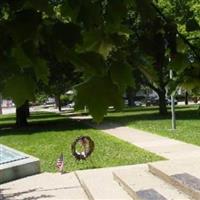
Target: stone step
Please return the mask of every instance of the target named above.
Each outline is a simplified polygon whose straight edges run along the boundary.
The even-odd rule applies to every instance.
[[[76,172],[77,176],[78,177],[83,188],[87,194],[89,199],[90,200],[130,200],[132,199],[114,180],[112,174],[113,168],[105,168],[101,169],[96,169],[90,170],[78,171]]]
[[[113,173],[114,178],[122,187],[133,199],[140,200],[187,200],[191,199],[190,197],[182,192],[181,192],[174,187],[167,183],[161,179],[155,176],[149,172],[148,165],[136,165],[128,169],[124,169],[116,170]]]
[[[58,173],[42,173],[37,175],[31,176],[7,183],[0,186],[0,200],[7,199],[17,200],[28,199],[40,199],[59,200],[63,199],[64,200],[70,200],[74,199],[81,200],[88,200],[87,196],[81,186],[75,174],[74,173],[62,174],[62,175]]]
[[[161,161],[159,162],[149,164],[149,168],[150,172],[164,180],[174,186],[178,189],[189,195],[193,198],[199,200],[200,198],[200,157],[198,158],[193,158],[182,160]]]

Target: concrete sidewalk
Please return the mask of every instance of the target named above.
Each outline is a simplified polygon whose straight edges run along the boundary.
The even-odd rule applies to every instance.
[[[95,123],[90,123],[91,126],[108,134],[116,137],[122,140],[126,141],[130,143],[146,150],[154,153],[166,158],[170,160],[178,159],[199,158],[200,160],[200,147],[190,144],[185,143],[180,141],[161,136],[147,132],[132,128],[125,127],[114,123],[103,123],[99,125],[93,124]]]

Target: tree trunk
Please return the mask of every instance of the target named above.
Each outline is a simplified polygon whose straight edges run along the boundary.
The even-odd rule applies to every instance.
[[[127,94],[128,106],[131,107],[135,106],[134,98],[135,96],[135,90],[133,88],[129,87],[127,90]]]
[[[2,95],[0,93],[0,116],[2,113],[2,104],[3,100],[2,99]]]
[[[163,90],[160,90],[157,92],[159,97],[159,113],[162,115],[166,115],[167,113],[167,108],[165,96],[166,92],[164,88]]]
[[[60,95],[57,95],[55,96],[56,108],[58,108],[59,112],[61,111],[61,102]]]
[[[29,101],[26,101],[25,103],[26,109],[26,113],[27,117],[30,117],[30,111],[29,107],[30,109],[29,105]]]
[[[16,125],[19,127],[23,127],[28,125],[27,118],[28,118],[30,114],[29,111],[29,107],[28,102],[27,100],[24,104],[17,108],[16,109]]]
[[[188,105],[188,92],[186,90],[185,95],[185,105]]]
[[[196,97],[194,97],[193,100],[195,104],[198,103],[198,98]]]

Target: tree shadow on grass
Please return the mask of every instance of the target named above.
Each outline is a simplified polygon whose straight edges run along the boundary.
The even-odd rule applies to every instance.
[[[133,112],[137,112],[142,111],[140,112],[144,111],[142,112],[153,111],[157,112],[159,111],[159,107],[157,106],[151,106],[147,107],[141,106],[136,106],[134,107],[128,107],[122,108],[124,109],[120,112],[127,112],[125,113]],[[189,106],[177,106],[176,109],[181,110],[187,109],[191,109],[191,106],[187,105]],[[119,112],[114,109],[109,109],[108,112],[111,113],[116,113]],[[169,111],[170,110],[170,106],[168,106]]]
[[[17,128],[14,123],[8,123],[0,124],[0,136],[11,135],[29,135],[34,134],[39,132],[58,131],[74,130],[87,129],[91,128],[85,124],[91,120],[75,120],[69,119],[65,116],[54,113],[38,112],[40,113],[35,113],[31,114],[30,122],[28,126],[23,128]],[[126,112],[126,110],[120,113],[120,115],[116,115],[106,116],[102,124],[110,123],[111,128],[117,127],[122,125],[126,125],[131,122],[143,121],[148,120],[152,121],[161,120],[170,120],[171,116],[170,112],[165,116],[161,116],[158,112],[154,112],[158,108],[154,107],[150,109],[143,109],[140,111],[153,111],[151,112],[140,112],[139,107],[136,112],[129,110],[131,111]],[[199,120],[200,118],[198,111],[194,109],[183,110],[180,106],[176,112],[176,118],[179,120]]]
[[[50,118],[54,118],[59,116],[61,117],[63,117],[55,113],[45,112],[34,112],[32,113],[31,114],[31,120],[44,119]],[[13,121],[15,122],[16,118],[15,114],[11,114],[4,116],[0,118],[0,122]]]
[[[134,111],[131,115],[130,113],[125,111],[122,115],[110,116],[106,116],[104,120],[104,122],[112,122],[119,123],[125,125],[126,125],[130,122],[144,121],[148,120],[152,121],[163,120],[169,120],[171,119],[171,115],[170,111],[167,115],[163,116],[158,113],[144,113],[144,112],[140,114],[139,112],[134,113]],[[200,116],[197,110],[183,110],[181,109],[176,111],[176,119],[179,120],[200,120]],[[127,112],[127,116],[126,114]]]
[[[58,114],[52,113],[44,114],[36,113],[32,115],[29,121],[29,125],[25,127],[21,128],[16,127],[15,123],[10,123],[0,124],[0,137],[2,136],[15,135],[19,134],[20,135],[29,135],[40,132],[57,131],[75,130],[86,129],[90,128],[90,127],[84,124],[74,120],[70,119],[69,119],[65,116],[60,115]]]

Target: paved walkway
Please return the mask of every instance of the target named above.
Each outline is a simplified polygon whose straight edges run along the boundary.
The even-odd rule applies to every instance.
[[[139,129],[130,128],[118,125],[114,123],[103,123],[99,125],[91,124],[89,124],[93,127],[113,136],[120,138],[120,139],[128,142],[142,148],[146,150],[154,153],[171,160],[178,159],[199,158],[200,160],[200,147],[190,144],[176,140],[154,134],[145,131],[137,130]]]

